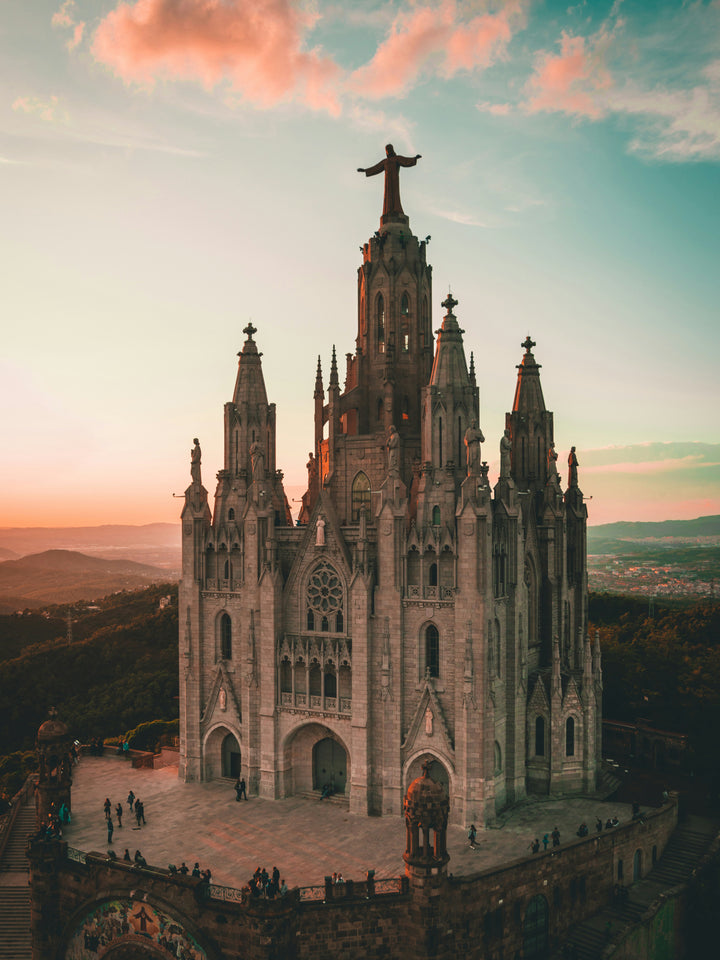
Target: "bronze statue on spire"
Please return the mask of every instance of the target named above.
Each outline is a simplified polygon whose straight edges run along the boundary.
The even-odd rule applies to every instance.
[[[419,154],[414,157],[406,157],[396,154],[392,144],[387,144],[386,149],[386,158],[368,168],[358,168],[358,172],[363,172],[367,177],[372,176],[384,171],[385,176],[384,187],[384,202],[382,218],[394,215],[404,215],[400,199],[399,180],[399,166],[410,167],[416,165],[417,160],[421,158]]]

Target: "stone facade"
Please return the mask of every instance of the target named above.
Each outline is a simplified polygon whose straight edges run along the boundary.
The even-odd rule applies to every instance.
[[[335,348],[326,390],[319,360],[315,381],[314,445],[298,524],[294,527],[275,454],[276,407],[268,402],[254,327],[246,327],[234,392],[224,409],[224,456],[211,511],[196,444],[182,518],[183,570],[180,591],[180,776],[186,780],[243,776],[251,793],[272,799],[326,788],[346,796],[354,813],[399,815],[407,786],[427,759],[450,797],[450,823],[489,823],[499,810],[531,793],[553,795],[594,790],[600,749],[602,679],[599,646],[587,637],[586,512],[573,447],[567,489],[561,490],[554,448],[553,416],[545,406],[532,340],[526,339],[501,449],[501,475],[492,489],[483,455],[474,357],[468,366],[452,294],[444,301],[441,327],[433,337],[431,268],[427,261],[427,243],[415,237],[403,212],[381,217],[380,228],[364,246],[358,278],[356,352],[346,355],[345,383],[341,389]]]

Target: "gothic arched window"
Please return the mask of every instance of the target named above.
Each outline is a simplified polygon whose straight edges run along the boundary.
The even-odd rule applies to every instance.
[[[566,722],[566,756],[570,757],[574,756],[575,750],[575,722],[573,717],[569,717]]]
[[[330,630],[330,623],[333,619],[337,624],[337,615],[342,616],[344,605],[344,586],[334,568],[326,561],[322,561],[313,571],[308,582],[306,598],[308,629],[319,629],[324,632]]]
[[[382,294],[378,294],[376,302],[376,328],[378,348],[378,352],[384,352],[385,346],[385,312],[384,299]]]
[[[437,627],[431,623],[425,628],[425,663],[426,673],[435,678],[439,677],[439,633]]]
[[[220,620],[221,659],[228,660],[232,659],[232,628],[229,614],[223,613]]]
[[[234,521],[235,519],[235,510],[231,507],[228,512],[228,520],[230,521]]]
[[[409,298],[407,292],[403,292],[401,300],[401,316],[408,316],[409,312],[410,304]]]
[[[437,562],[430,563],[429,572],[429,586],[434,587],[438,585],[438,571]]]
[[[441,521],[441,514],[440,507],[436,505],[433,507],[432,514],[432,525],[440,525]]]
[[[535,756],[545,756],[545,721],[543,716],[537,716],[535,722]]]
[[[351,507],[351,518],[353,523],[359,522],[361,509],[369,509],[371,491],[370,482],[366,474],[361,470],[356,476],[352,484]]]

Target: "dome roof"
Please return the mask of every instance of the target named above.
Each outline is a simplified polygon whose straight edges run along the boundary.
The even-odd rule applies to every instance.
[[[409,786],[405,800],[405,815],[412,820],[428,826],[439,827],[444,827],[447,822],[449,807],[449,801],[444,788],[440,783],[432,779],[429,774],[431,760],[423,764],[423,775],[414,780]]]
[[[57,712],[51,707],[50,716],[40,727],[37,736],[38,741],[43,742],[60,741],[68,738],[69,732],[65,723],[57,718]]]

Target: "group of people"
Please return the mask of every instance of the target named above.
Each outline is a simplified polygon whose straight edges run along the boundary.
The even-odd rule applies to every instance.
[[[244,778],[237,778],[234,788],[236,793],[236,801],[243,799],[247,802],[248,798],[246,792],[246,783]]]
[[[619,825],[619,819],[614,815],[606,819],[605,825],[605,829],[610,829]],[[600,833],[603,829],[603,824],[602,819],[598,817],[595,824],[596,832]]]
[[[555,826],[551,833],[545,833],[543,836],[542,841],[537,837],[528,845],[534,855],[539,852],[541,841],[542,843],[544,853],[552,840],[552,847],[556,847],[560,845],[560,832],[557,826]]]
[[[147,862],[139,850],[140,849],[136,849],[134,857],[130,857],[129,848],[125,848],[123,859],[124,862],[133,863],[133,862],[137,865],[143,867],[147,866]]]
[[[135,817],[137,824],[137,829],[141,828],[146,822],[143,802],[135,797],[134,793],[131,789],[126,800],[131,814]],[[107,843],[111,845],[114,831],[114,826],[112,817],[113,807],[109,797],[106,797],[103,805],[107,828]],[[115,806],[114,810],[117,820],[118,828],[122,828],[122,819],[124,811],[122,803],[118,802]]]
[[[104,740],[100,737],[94,737],[89,740],[89,743],[82,749],[86,750],[90,756],[102,756],[104,752]]]
[[[287,894],[288,890],[285,880],[281,878],[277,866],[273,867],[272,874],[268,874],[267,870],[258,866],[249,881],[248,885],[251,895],[255,898],[263,897],[269,899],[273,899],[278,896],[284,897]]]

